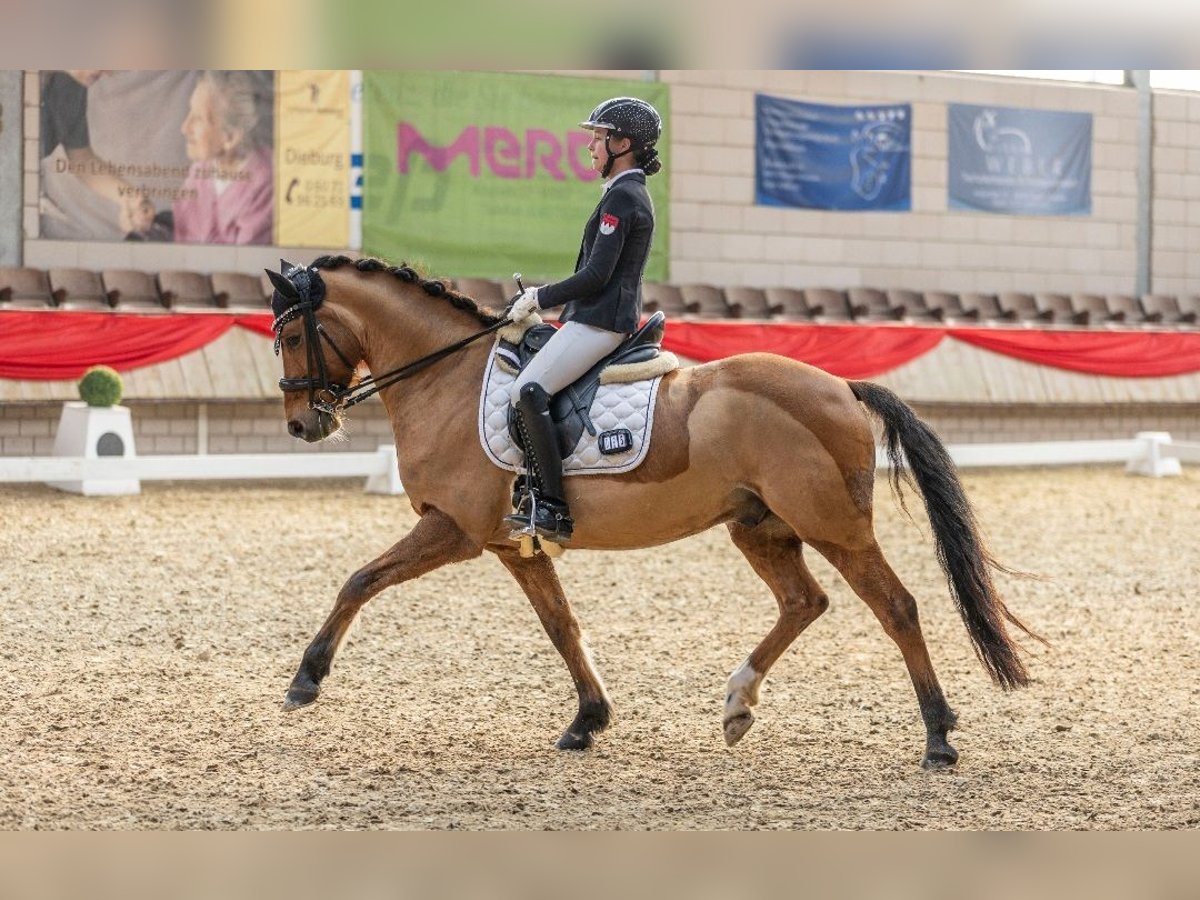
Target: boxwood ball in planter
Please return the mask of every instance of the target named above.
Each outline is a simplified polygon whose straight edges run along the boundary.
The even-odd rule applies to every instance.
[[[92,407],[108,407],[115,406],[120,402],[123,391],[123,383],[120,375],[108,366],[93,366],[85,372],[78,385],[81,399]]]

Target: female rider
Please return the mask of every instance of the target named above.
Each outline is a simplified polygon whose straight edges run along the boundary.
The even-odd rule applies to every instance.
[[[655,146],[662,132],[661,117],[651,104],[632,97],[619,97],[602,102],[580,126],[594,133],[589,148],[593,167],[605,179],[601,199],[586,225],[573,276],[549,285],[526,289],[509,310],[510,321],[520,321],[538,310],[566,304],[559,320],[564,323],[529,363],[513,385],[510,394],[525,446],[526,465],[533,477],[532,526],[540,536],[560,544],[570,538],[574,527],[562,482],[562,463],[549,410],[550,398],[590,369],[638,327],[642,306],[641,281],[650,250],[655,222],[653,206],[644,181],[662,169]],[[526,503],[505,520],[521,531],[530,527],[531,509]]]

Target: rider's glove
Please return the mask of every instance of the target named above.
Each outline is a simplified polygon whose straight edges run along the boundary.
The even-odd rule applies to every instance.
[[[508,317],[510,321],[515,322],[521,321],[540,309],[538,298],[538,287],[525,289],[513,304],[509,311]]]

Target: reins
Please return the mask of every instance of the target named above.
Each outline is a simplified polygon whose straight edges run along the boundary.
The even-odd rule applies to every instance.
[[[336,385],[328,387],[334,399],[326,403],[310,404],[314,409],[332,414],[336,408],[347,409],[367,399],[380,391],[414,375],[445,358],[459,351],[478,339],[493,333],[510,323],[503,319],[498,322],[451,345],[444,347],[408,364],[378,376],[369,376],[350,388],[335,390]],[[329,337],[325,336],[336,352],[340,353]]]

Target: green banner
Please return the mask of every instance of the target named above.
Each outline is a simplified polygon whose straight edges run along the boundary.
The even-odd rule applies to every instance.
[[[655,105],[665,118],[664,137],[659,146],[664,172],[647,180],[657,219],[652,253],[646,271],[647,280],[666,281],[668,252],[668,86],[658,83],[499,73],[419,72],[364,72],[365,122],[363,245],[365,253],[420,265],[435,277],[504,278],[519,270],[529,285],[559,279],[573,272],[584,225],[599,199],[602,182],[587,153],[588,133],[578,126],[598,103],[613,96],[636,95]]]

